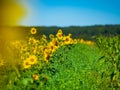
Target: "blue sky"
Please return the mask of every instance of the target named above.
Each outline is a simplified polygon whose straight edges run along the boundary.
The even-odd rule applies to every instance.
[[[120,24],[120,0],[21,0],[23,5],[24,5],[27,11],[27,15],[26,16],[21,23],[21,25],[27,25],[31,26],[32,25],[49,26],[75,26],[73,25],[78,26],[97,25],[114,24]]]

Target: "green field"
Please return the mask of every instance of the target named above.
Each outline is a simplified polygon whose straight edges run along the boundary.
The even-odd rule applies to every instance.
[[[59,26],[57,29],[52,27],[53,30],[48,30],[51,28],[42,28],[38,27],[34,28],[28,27],[24,28],[24,35],[28,35],[23,39],[18,39],[10,41],[11,42],[6,41],[5,46],[6,44],[6,48],[5,52],[3,49],[4,54],[0,56],[0,90],[120,90],[120,42],[119,29],[115,32],[111,31],[111,33],[104,32],[104,35],[101,35],[102,33],[96,31],[93,33],[94,32],[89,33],[89,29],[87,32],[87,27],[80,29],[83,30],[84,28],[86,32],[82,33],[84,31],[77,30],[77,28],[73,30],[69,28],[69,31],[67,30],[68,28],[60,28],[59,30]],[[120,28],[119,24],[114,29],[116,28]],[[94,29],[88,28],[92,31]],[[114,26],[109,26],[110,28]],[[91,27],[94,28],[96,27]]]

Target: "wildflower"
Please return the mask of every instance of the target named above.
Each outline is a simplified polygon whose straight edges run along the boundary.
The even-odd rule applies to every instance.
[[[30,62],[28,63],[32,65],[37,63],[37,57],[34,55],[30,55],[28,59],[26,59]]]
[[[34,80],[38,80],[39,78],[40,77],[36,74],[33,74],[32,76]]]
[[[31,66],[28,60],[24,60],[23,65],[24,68],[26,69],[31,67]]]
[[[31,28],[31,34],[36,34],[37,31],[36,28]]]

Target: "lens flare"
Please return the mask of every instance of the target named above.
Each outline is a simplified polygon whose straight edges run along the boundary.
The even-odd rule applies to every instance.
[[[13,26],[19,23],[22,18],[23,18],[25,11],[22,5],[20,5],[19,0],[0,0],[0,13],[1,11],[0,17],[0,21],[1,19],[0,25],[4,26],[8,25],[6,26]]]
[[[19,25],[19,23],[25,15],[26,11],[25,13],[26,10],[23,8],[25,7],[20,4],[20,0],[0,0],[0,53],[2,53],[2,51],[5,51],[6,47],[7,47],[5,43],[7,42],[5,41],[10,41],[14,39],[22,38],[23,36],[22,37],[22,32],[20,31],[23,31],[19,29],[21,28],[16,28],[14,27]],[[5,48],[3,48],[4,46]]]

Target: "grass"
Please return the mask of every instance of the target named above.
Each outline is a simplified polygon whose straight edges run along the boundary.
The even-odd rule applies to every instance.
[[[99,58],[99,53],[96,48],[95,50],[94,48],[87,45],[81,44],[75,44],[77,45],[65,46],[61,47],[51,58],[51,64],[49,65],[51,69],[54,69],[53,75],[51,75],[52,78],[50,82],[48,83],[47,84],[48,87],[51,87],[58,90],[60,89],[60,90],[64,89],[71,90],[87,90],[91,89],[91,87],[95,89],[97,86],[97,80],[94,78],[93,80],[94,75],[98,75],[98,69],[100,69],[97,66],[98,62],[97,61]],[[99,76],[96,77],[96,78],[99,77]],[[50,84],[51,82],[52,84],[52,85]]]

